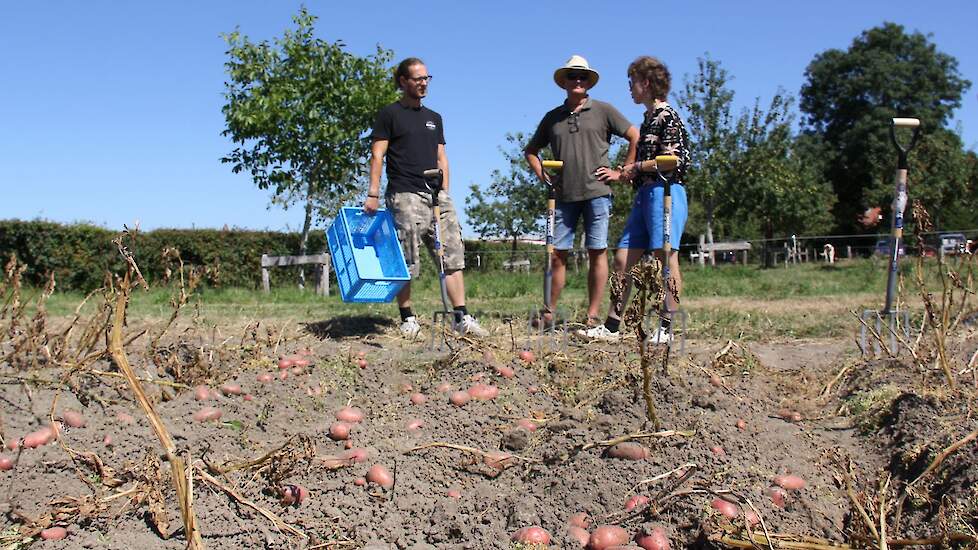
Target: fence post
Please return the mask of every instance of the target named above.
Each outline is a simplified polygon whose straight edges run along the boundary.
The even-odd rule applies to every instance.
[[[705,260],[704,256],[705,244],[705,235],[700,233],[698,239],[699,243],[698,250],[698,262],[701,268],[705,268]]]
[[[267,259],[267,254],[263,254],[261,258],[262,268],[262,284],[264,293],[270,293],[270,287],[269,272],[267,267],[265,267],[265,263]]]

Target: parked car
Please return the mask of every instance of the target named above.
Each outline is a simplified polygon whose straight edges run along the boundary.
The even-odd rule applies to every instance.
[[[968,240],[964,234],[960,233],[944,233],[939,236],[940,250],[942,255],[953,255],[969,253],[968,244]]]
[[[890,238],[882,238],[877,241],[874,247],[873,254],[887,257],[890,255]],[[905,243],[901,241],[898,253],[900,257],[906,255],[906,248]]]

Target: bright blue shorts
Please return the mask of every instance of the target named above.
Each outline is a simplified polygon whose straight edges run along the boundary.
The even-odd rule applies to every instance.
[[[585,242],[586,249],[597,250],[607,249],[608,226],[612,202],[611,194],[587,200],[568,202],[557,201],[556,206],[554,236],[554,247],[558,250],[569,250],[573,248],[576,225],[582,214],[584,218]]]
[[[663,245],[663,196],[664,186],[648,184],[639,188],[636,194],[631,212],[626,222],[621,239],[618,244],[619,248],[654,250],[661,249]],[[670,243],[673,250],[678,250],[688,214],[688,206],[685,188],[682,184],[674,183],[671,187],[671,226]]]

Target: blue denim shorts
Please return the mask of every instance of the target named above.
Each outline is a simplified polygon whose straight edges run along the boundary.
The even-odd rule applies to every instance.
[[[609,218],[612,202],[611,194],[582,201],[565,202],[557,201],[556,205],[554,239],[554,245],[557,250],[570,250],[574,246],[575,228],[582,214],[584,218],[584,228],[586,237],[585,244],[587,249],[600,250],[607,248]]]
[[[626,222],[618,247],[632,249],[657,250],[663,247],[663,197],[664,185],[645,185],[639,188],[636,194],[631,212]],[[671,206],[670,243],[673,250],[678,250],[688,215],[688,206],[685,188],[682,184],[676,183],[671,186]]]

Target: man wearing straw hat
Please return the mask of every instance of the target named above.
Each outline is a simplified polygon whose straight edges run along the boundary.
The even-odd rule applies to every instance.
[[[399,100],[385,107],[378,113],[372,132],[372,147],[369,168],[369,187],[363,210],[374,213],[379,207],[381,171],[386,157],[388,183],[385,195],[386,206],[393,216],[412,279],[420,274],[420,246],[423,241],[434,258],[434,235],[431,193],[422,174],[426,169],[439,168],[443,171],[442,187],[438,194],[441,207],[441,238],[445,254],[447,293],[455,311],[458,333],[484,337],[487,333],[467,310],[465,303],[464,271],[464,249],[459,222],[449,193],[449,171],[441,116],[421,104],[432,78],[421,59],[410,57],[400,62],[394,74],[394,83],[403,95]],[[400,331],[405,337],[414,338],[422,330],[411,308],[411,284],[410,280],[397,296],[401,319]]]
[[[598,83],[599,75],[580,55],[574,55],[553,74],[554,83],[567,93],[564,102],[544,116],[524,151],[527,162],[542,182],[544,173],[537,153],[549,145],[555,159],[563,161],[563,169],[554,182],[557,192],[554,238],[555,253],[552,262],[552,280],[551,307],[555,308],[565,283],[568,252],[573,246],[578,219],[584,218],[585,243],[589,259],[588,282],[588,325],[600,321],[599,312],[608,275],[607,240],[612,194],[609,182],[613,176],[608,157],[611,134],[628,139],[626,164],[634,162],[640,132],[621,113],[610,104],[592,99],[587,92]],[[552,312],[542,312],[547,321]]]

